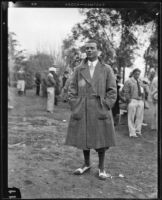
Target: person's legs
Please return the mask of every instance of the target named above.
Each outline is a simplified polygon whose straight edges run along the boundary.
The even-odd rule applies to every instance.
[[[48,87],[47,90],[47,111],[50,111],[50,91]]]
[[[84,165],[86,166],[90,166],[90,150],[83,150],[84,160]]]
[[[98,152],[99,163],[98,168],[99,166],[100,171],[104,171],[104,167],[105,155],[106,150],[107,150],[110,148],[108,147],[104,148],[100,148],[95,150]]]
[[[98,164],[99,170],[99,178],[103,180],[104,180],[112,175],[108,174],[107,174],[104,168],[105,154],[105,153],[108,148],[107,146],[107,148],[104,148],[96,149],[97,153],[98,151],[99,162],[99,166]]]
[[[38,86],[38,93],[37,93],[39,97],[40,91],[40,83]]]
[[[129,135],[130,137],[135,136],[136,136],[135,127],[135,123],[134,123],[136,111],[137,104],[136,100],[132,99],[130,103],[128,105],[128,121]]]
[[[25,88],[25,81],[23,79],[21,83],[21,88],[22,94],[24,94]]]
[[[152,115],[151,124],[151,128],[152,130],[156,130],[157,128],[157,104],[153,103],[152,104]]]
[[[38,97],[39,93],[39,85],[37,85],[36,88],[36,94]]]
[[[157,131],[158,129],[158,103],[156,103],[155,106],[155,125]]]
[[[52,113],[53,113],[54,105],[54,88],[53,87],[49,87],[48,89],[47,87],[47,94],[48,92],[47,101],[47,111],[51,112]]]
[[[57,96],[55,94],[55,98],[54,105],[56,105],[57,107],[58,101]]]
[[[21,96],[22,95],[24,90],[23,87],[23,80],[18,80],[18,85],[17,86],[18,90],[18,94]]]
[[[99,168],[102,173],[104,171],[104,167],[105,155],[105,151],[103,148],[103,151],[99,151],[98,153],[99,161]]]
[[[74,173],[76,175],[80,175],[84,173],[90,169],[91,168],[90,163],[90,150],[83,150],[84,159],[84,163],[83,166],[75,170]]]
[[[136,116],[135,125],[136,133],[141,134],[142,122],[143,122],[144,110],[144,103],[141,99],[141,101],[138,101],[138,104],[136,112]]]

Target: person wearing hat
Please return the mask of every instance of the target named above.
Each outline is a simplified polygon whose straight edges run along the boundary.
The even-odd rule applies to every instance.
[[[123,89],[124,96],[126,101],[128,105],[128,120],[129,136],[132,137],[138,137],[140,134],[141,136],[141,130],[143,121],[144,111],[144,90],[140,83],[139,79],[141,71],[139,68],[135,68],[132,72],[132,76],[125,82]]]
[[[47,112],[53,113],[54,109],[55,92],[56,82],[56,80],[54,78],[54,74],[56,70],[54,67],[50,67],[49,70],[49,72],[47,76],[47,84],[46,82],[47,86]]]

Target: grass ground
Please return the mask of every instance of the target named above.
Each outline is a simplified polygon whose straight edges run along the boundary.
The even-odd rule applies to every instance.
[[[142,131],[143,135],[138,138],[128,138],[128,129],[125,118],[121,119],[123,123],[116,128],[116,132],[117,146],[112,148],[106,152],[106,159],[105,163],[106,171],[113,176],[104,181],[98,179],[97,174],[98,157],[94,150],[91,151],[91,161],[93,165],[92,169],[87,173],[81,176],[77,176],[73,175],[73,171],[82,165],[83,161],[83,157],[81,151],[72,147],[66,146],[64,144],[70,113],[69,106],[65,103],[59,102],[58,106],[56,106],[54,114],[50,114],[46,112],[46,98],[35,96],[34,90],[28,90],[25,96],[17,96],[15,89],[11,88],[10,93],[10,103],[15,107],[8,111],[8,183],[9,187],[16,187],[20,189],[23,198],[27,199],[40,198],[120,198],[125,199],[136,198],[157,198],[157,133],[150,130],[150,122],[151,110],[145,110],[145,120],[149,126],[143,127]]]

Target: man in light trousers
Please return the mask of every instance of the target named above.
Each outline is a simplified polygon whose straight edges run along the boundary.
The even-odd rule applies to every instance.
[[[141,87],[139,80],[140,73],[141,73],[140,69],[136,68],[135,68],[132,73],[132,77],[130,79],[125,82],[123,89],[125,98],[128,104],[128,120],[129,136],[132,137],[138,137],[140,134],[141,136],[141,130],[143,121],[144,111],[144,91],[143,87]]]
[[[53,113],[54,109],[55,91],[56,81],[54,79],[53,73],[55,72],[55,68],[54,67],[50,67],[49,69],[49,73],[47,77],[47,112]]]

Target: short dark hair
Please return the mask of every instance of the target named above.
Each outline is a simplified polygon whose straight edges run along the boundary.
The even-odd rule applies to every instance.
[[[141,73],[141,70],[139,68],[135,68],[132,72],[133,75],[136,71],[137,71]]]
[[[64,74],[68,74],[69,72],[68,71],[64,71]]]
[[[90,43],[95,43],[97,47],[98,50],[99,45],[97,40],[93,39],[89,39],[86,43],[85,41],[85,44]]]

